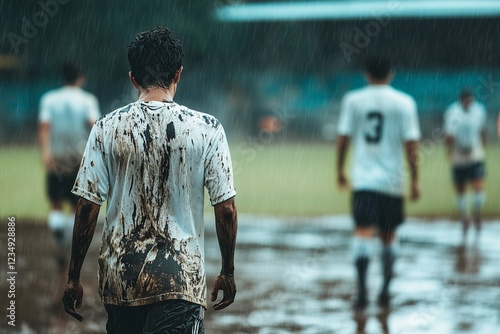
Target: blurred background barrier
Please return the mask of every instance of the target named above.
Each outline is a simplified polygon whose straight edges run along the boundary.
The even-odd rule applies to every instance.
[[[86,88],[98,97],[102,112],[106,113],[137,98],[128,81],[126,47],[136,32],[158,25],[169,26],[181,38],[185,53],[184,72],[176,101],[218,116],[231,136],[245,137],[258,135],[264,119],[275,118],[275,132],[282,132],[283,137],[293,139],[334,140],[340,100],[346,91],[365,85],[359,68],[363,58],[371,53],[385,53],[393,58],[397,70],[394,86],[415,97],[418,104],[424,136],[430,138],[435,129],[441,127],[443,112],[463,87],[469,87],[486,106],[490,117],[488,133],[494,135],[494,121],[500,109],[500,50],[497,46],[500,23],[492,1],[480,2],[490,10],[464,10],[464,5],[480,7],[480,3],[468,1],[448,2],[447,8],[462,6],[462,13],[455,17],[402,15],[412,8],[409,1],[371,2],[379,4],[371,13],[365,9],[362,16],[355,9],[366,8],[366,1],[348,2],[353,10],[339,20],[331,17],[272,20],[224,20],[219,14],[225,10],[248,4],[264,6],[273,4],[266,1],[149,1],[145,3],[130,0],[114,1],[97,1],[44,0],[37,2],[21,0],[0,2],[2,41],[0,49],[0,143],[33,143],[39,100],[43,93],[59,85],[59,66],[66,58],[82,63],[88,75]],[[298,3],[304,5],[347,3],[343,1],[311,1]],[[297,2],[277,2],[290,6]]]

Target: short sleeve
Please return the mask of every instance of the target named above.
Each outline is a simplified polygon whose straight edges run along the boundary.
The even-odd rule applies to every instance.
[[[353,122],[354,114],[353,116],[354,111],[351,106],[349,95],[346,95],[343,99],[341,103],[341,107],[339,121],[337,129],[337,133],[340,135],[350,136],[352,134],[354,125]]]
[[[106,163],[104,147],[103,148],[104,139],[102,136],[102,128],[96,125],[94,125],[91,131],[75,183],[71,192],[76,195],[86,199],[96,204],[101,205],[107,198],[109,186],[109,180],[108,169]]]
[[[411,99],[408,104],[408,108],[406,112],[406,118],[404,122],[402,122],[403,130],[402,132],[404,141],[417,141],[421,139],[421,135],[418,117],[417,108],[415,101]]]
[[[235,196],[236,194],[233,178],[233,174],[232,165],[229,148],[224,130],[222,126],[219,126],[216,130],[208,145],[208,148],[205,160],[205,168],[204,177],[205,185],[208,191],[212,205],[216,205]]]
[[[486,125],[487,115],[487,111],[484,105],[483,104],[479,104],[479,107],[481,111],[481,129],[483,129]]]
[[[454,122],[453,117],[453,105],[446,110],[446,111],[444,115],[444,128],[445,134],[450,136],[454,136],[455,132],[455,128],[454,124],[456,123],[456,119]]]
[[[40,123],[50,123],[51,119],[50,114],[50,108],[47,97],[45,94],[41,99],[39,109],[39,117],[38,119]]]
[[[92,95],[90,95],[89,100],[88,120],[90,122],[94,122],[100,118],[101,116],[97,99]]]

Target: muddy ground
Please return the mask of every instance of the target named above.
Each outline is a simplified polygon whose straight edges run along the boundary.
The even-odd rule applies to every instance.
[[[206,333],[259,334],[303,333],[308,334],[356,333],[433,334],[460,333],[489,334],[500,333],[500,221],[489,221],[485,225],[478,241],[472,232],[464,245],[462,241],[459,223],[443,220],[426,221],[411,219],[400,229],[400,256],[392,289],[392,306],[390,310],[380,310],[374,302],[381,284],[379,254],[381,245],[375,244],[369,282],[371,303],[364,314],[354,314],[350,306],[354,294],[355,274],[351,263],[350,250],[351,223],[349,217],[295,218],[281,218],[241,216],[236,257],[237,301],[227,309],[217,312],[208,309],[206,316]],[[51,303],[57,284],[57,266],[53,255],[55,250],[52,237],[45,225],[18,220],[16,236],[16,327],[7,326],[7,292],[6,219],[0,234],[0,314],[0,333],[104,333],[106,315],[96,293],[96,259],[100,237],[96,235],[84,267],[82,277],[85,293],[81,312],[86,319],[80,324],[63,312],[60,305]],[[206,258],[209,284],[220,268],[220,258],[213,222],[208,222],[206,236]]]

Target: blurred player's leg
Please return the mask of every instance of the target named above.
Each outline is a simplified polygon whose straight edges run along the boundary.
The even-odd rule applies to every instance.
[[[465,195],[466,188],[466,184],[462,183],[457,183],[455,184],[456,194],[456,202],[457,208],[461,222],[462,222],[463,234],[463,240],[465,241],[469,226],[469,220],[467,206],[466,193]]]
[[[372,242],[372,238],[374,234],[374,228],[357,228],[353,242],[353,254],[358,280],[358,294],[353,306],[359,310],[365,308],[368,303],[367,289],[366,285],[367,277],[366,279],[371,254]]]
[[[481,229],[482,214],[482,210],[485,200],[485,195],[483,190],[484,186],[483,179],[478,179],[471,183],[473,191],[472,198],[472,215],[476,228],[477,232],[479,233]]]
[[[397,244],[394,242],[395,238],[395,232],[391,231],[386,233],[381,233],[380,236],[383,243],[383,248],[381,256],[382,263],[383,279],[383,284],[381,292],[378,301],[379,305],[385,307],[389,306],[390,298],[389,292],[389,288],[393,275],[393,271],[394,265],[397,255]]]

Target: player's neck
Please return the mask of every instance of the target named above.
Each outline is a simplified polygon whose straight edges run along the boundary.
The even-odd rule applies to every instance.
[[[166,89],[161,87],[157,87],[155,88],[143,89],[139,89],[139,99],[147,102],[150,101],[157,101],[161,102],[168,101],[173,101],[173,98],[175,94],[170,88],[170,87]]]

